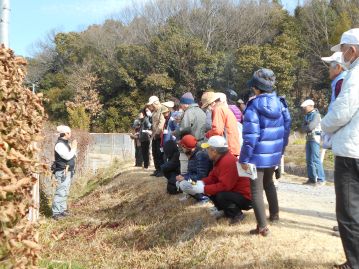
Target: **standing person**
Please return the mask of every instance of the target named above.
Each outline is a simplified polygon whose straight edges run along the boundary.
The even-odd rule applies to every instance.
[[[204,109],[208,108],[212,113],[212,124],[211,129],[206,133],[206,137],[209,138],[213,136],[222,136],[226,137],[228,144],[229,150],[234,156],[239,156],[240,150],[240,137],[237,119],[229,108],[221,101],[218,93],[208,92],[202,99],[202,108]]]
[[[155,168],[154,173],[150,175],[153,176],[159,177],[163,176],[161,169],[161,165],[164,163],[163,150],[161,147],[161,136],[165,123],[165,119],[162,113],[162,106],[157,96],[151,96],[147,105],[152,113],[152,152]]]
[[[193,96],[190,92],[186,92],[180,99],[180,107],[184,112],[181,120],[180,125],[173,133],[177,139],[182,139],[182,137],[188,134],[193,135],[197,140],[200,144],[202,140],[203,142],[205,131],[206,115],[202,109],[198,105],[194,100]],[[188,164],[188,159],[186,155],[181,151],[180,157],[181,165],[181,173],[183,174],[187,172]]]
[[[168,140],[164,145],[164,152],[166,160],[164,164],[161,165],[161,169],[163,173],[167,180],[167,193],[172,195],[180,193],[176,185],[176,176],[180,174],[180,162],[179,157],[180,153],[178,149],[178,147],[175,141],[171,140]]]
[[[67,200],[71,183],[72,178],[75,172],[75,161],[77,149],[77,142],[75,139],[70,145],[69,140],[71,137],[71,129],[67,126],[62,125],[57,127],[57,132],[60,134],[55,146],[55,160],[51,168],[57,182],[56,190],[54,195],[52,207],[52,217],[54,220],[58,220],[69,215],[67,205]]]
[[[343,54],[343,61],[349,70],[341,88],[341,92],[331,106],[331,108],[321,122],[322,129],[327,133],[332,134],[332,149],[335,156],[335,168],[334,177],[336,196],[336,213],[339,226],[339,230],[347,261],[343,264],[335,266],[335,268],[346,269],[359,269],[359,112],[359,28],[355,28],[343,33],[340,44],[332,48],[333,51],[341,51]]]
[[[141,112],[139,116],[134,122],[132,126],[134,133],[130,133],[130,137],[134,140],[135,152],[135,167],[142,167],[143,163],[142,151],[141,146],[140,135],[140,131],[141,125],[140,118],[142,114]]]
[[[239,123],[241,123],[243,116],[242,112],[237,106],[235,102],[238,98],[238,95],[234,90],[228,89],[225,94],[226,94],[228,106],[231,111],[232,111],[236,118]]]
[[[279,221],[279,210],[277,194],[273,179],[273,174],[276,166],[280,164],[281,158],[288,143],[291,121],[286,102],[283,98],[278,98],[274,90],[275,76],[272,70],[263,68],[255,72],[248,84],[253,91],[255,95],[248,103],[245,111],[243,129],[243,138],[244,142],[241,151],[239,161],[244,170],[248,170],[248,164],[254,164],[257,168],[257,179],[250,180],[253,206],[257,222],[257,228],[249,232],[251,233],[264,236],[268,236],[269,230],[267,224],[264,201],[263,200],[263,188],[266,194],[269,206],[270,217],[270,221]]]
[[[172,101],[161,104],[163,105],[162,109],[162,113],[165,119],[165,122],[161,138],[161,147],[163,147],[165,143],[171,140],[176,140],[176,137],[172,134],[176,129],[177,125],[176,125],[174,117],[173,118],[174,112],[170,110],[173,108],[174,104]],[[171,102],[172,104],[169,103]]]
[[[307,166],[308,180],[304,184],[314,184],[325,185],[325,175],[322,162],[321,163],[320,154],[321,128],[320,124],[321,118],[319,111],[314,107],[315,103],[309,99],[300,104],[305,114],[304,121],[302,127],[303,130],[306,134],[306,158]]]
[[[139,120],[140,118],[140,126],[139,139],[141,143],[141,150],[143,159],[144,169],[148,169],[150,161],[149,160],[149,154],[150,142],[152,133],[151,128],[152,128],[151,119],[152,114],[150,110],[146,107],[140,114]]]

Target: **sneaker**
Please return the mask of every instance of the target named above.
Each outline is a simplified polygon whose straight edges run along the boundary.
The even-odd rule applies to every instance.
[[[162,171],[160,171],[154,176],[159,177],[163,177],[164,175]]]
[[[210,211],[210,215],[216,219],[217,220],[221,219],[221,218],[225,217],[225,214],[223,210],[219,210],[215,207],[213,208],[211,208]]]
[[[334,267],[332,268],[341,269],[352,269],[350,265],[346,262],[346,263],[339,265],[334,265]]]
[[[340,235],[339,231],[335,231],[331,234],[333,235],[331,236],[340,237]]]
[[[149,175],[151,176],[157,176],[158,172],[156,169],[152,174]]]
[[[183,196],[178,199],[180,200],[178,201],[183,202],[188,200],[190,196],[187,194],[183,194]]]
[[[59,214],[56,214],[52,216],[52,220],[53,218],[56,222],[57,221],[61,219],[65,217],[61,214],[63,213]]]
[[[316,182],[312,180],[308,179],[307,181],[302,184],[305,185],[310,185],[315,186],[316,184]]]
[[[264,237],[268,236],[270,232],[269,231],[268,227],[263,228],[259,228],[257,225],[257,228],[250,231],[250,234],[253,235],[262,235]]]
[[[229,220],[229,224],[232,225],[240,224],[245,218],[245,215],[241,212],[234,217]]]
[[[275,223],[279,222],[279,214],[274,214],[270,216],[269,219],[270,222]]]
[[[71,216],[70,212],[67,210],[66,210],[60,214],[64,217],[68,217]]]
[[[318,180],[317,183],[318,186],[322,186],[326,185],[326,181],[320,180]]]

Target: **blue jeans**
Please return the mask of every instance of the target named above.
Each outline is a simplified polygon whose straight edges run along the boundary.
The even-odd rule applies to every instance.
[[[314,141],[307,141],[306,144],[306,157],[307,167],[308,179],[314,182],[321,181],[325,181],[325,175],[322,162],[321,163],[320,156],[320,144]]]
[[[52,209],[53,215],[55,215],[62,214],[66,209],[67,211],[67,198],[69,194],[71,182],[72,174],[69,170],[65,176],[65,171],[59,171],[55,173],[55,178],[57,182],[56,190],[54,195]]]

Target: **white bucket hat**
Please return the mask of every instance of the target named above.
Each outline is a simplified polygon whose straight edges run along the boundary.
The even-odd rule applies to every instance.
[[[305,100],[301,105],[302,108],[309,106],[314,106],[315,104],[313,100],[309,99],[307,100]]]
[[[347,31],[342,34],[340,44],[338,44],[332,47],[331,50],[332,51],[337,52],[341,51],[341,45],[346,44],[355,45],[359,45],[359,28],[354,28]]]

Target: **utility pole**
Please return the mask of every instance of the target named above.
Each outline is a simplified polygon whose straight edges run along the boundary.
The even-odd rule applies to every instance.
[[[4,44],[7,49],[9,46],[9,25],[10,5],[10,0],[0,0],[0,44]]]

